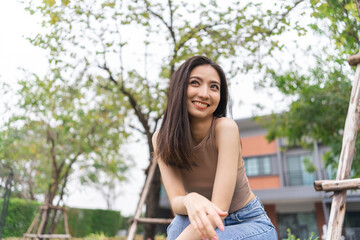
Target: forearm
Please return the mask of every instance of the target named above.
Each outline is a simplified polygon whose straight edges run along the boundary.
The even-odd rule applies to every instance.
[[[178,196],[174,198],[171,203],[172,209],[174,212],[175,213],[181,215],[188,215],[187,210],[184,204],[184,201],[186,196]]]
[[[202,238],[202,237],[199,232],[196,231],[190,223],[178,237],[177,240],[201,240]]]
[[[202,237],[199,232],[195,230],[191,224],[189,224],[179,236],[177,239],[178,240],[201,240],[202,238]],[[217,227],[216,223],[213,221],[211,221],[211,223],[214,229],[218,228]],[[221,221],[222,220],[226,217],[221,217]]]
[[[187,209],[186,206],[186,200],[188,203],[194,201],[192,200],[195,195],[200,195],[197,193],[193,192],[188,194],[184,196],[178,196],[174,198],[173,199],[171,203],[172,208],[174,212],[175,213],[181,215],[188,215]]]

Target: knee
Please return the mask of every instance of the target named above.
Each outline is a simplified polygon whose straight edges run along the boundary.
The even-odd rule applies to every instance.
[[[175,240],[183,231],[190,223],[190,222],[187,216],[179,215],[177,215],[170,224],[167,229],[167,240]]]

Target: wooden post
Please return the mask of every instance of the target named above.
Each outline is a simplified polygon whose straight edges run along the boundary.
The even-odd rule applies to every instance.
[[[355,144],[359,123],[359,118],[360,108],[359,104],[360,98],[360,66],[359,62],[360,60],[359,56],[360,52],[348,59],[349,64],[353,65],[357,64],[356,72],[351,94],[348,111],[345,124],[342,146],[341,154],[339,159],[339,163],[336,180],[344,180],[349,178],[350,176],[352,162],[355,150]],[[327,233],[326,240],[337,240],[341,238],[341,235],[344,218],[346,207],[346,189],[340,191],[335,191],[333,196],[329,220]],[[355,59],[355,61],[351,60]]]
[[[67,211],[67,209],[65,208],[63,213],[64,217],[64,223],[65,233],[66,235],[70,235],[68,224]]]
[[[353,189],[360,189],[360,178],[355,178],[357,179],[340,180],[342,181],[334,180],[318,180],[314,182],[314,187],[316,191],[328,191],[326,192],[333,191],[339,191]]]
[[[144,188],[141,194],[139,202],[132,222],[129,228],[127,240],[133,240],[135,236],[138,220],[139,219],[141,214],[142,208],[144,204],[149,190],[150,184],[153,178],[157,164],[155,160],[153,159],[150,167],[148,176],[145,183]]]
[[[66,211],[67,210],[65,207],[61,207],[49,205],[45,205],[41,206],[34,220],[30,226],[25,234],[23,234],[23,240],[27,238],[34,239],[32,238],[39,239],[70,239],[71,235],[69,234],[68,221]],[[45,227],[45,219],[47,215],[47,210],[49,210],[49,212],[53,210],[59,210],[63,213],[64,217],[64,220],[65,234],[45,234],[44,235],[43,230]],[[41,217],[41,222],[40,220]]]
[[[41,207],[41,208],[43,211],[42,215],[42,219],[40,225],[38,229],[37,234],[40,235],[42,234],[45,226],[45,221],[47,217],[48,213],[48,206],[46,205],[45,207]]]
[[[152,162],[149,171],[148,176],[146,179],[142,192],[141,191],[139,202],[133,218],[130,226],[128,232],[127,240],[132,240],[134,239],[138,223],[159,224],[170,224],[172,220],[173,219],[155,218],[140,218],[141,213],[142,209],[143,206],[147,197],[148,192],[156,170],[157,164],[156,160],[153,157]]]

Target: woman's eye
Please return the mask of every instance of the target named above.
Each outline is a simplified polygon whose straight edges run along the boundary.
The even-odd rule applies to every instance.
[[[195,85],[199,85],[199,82],[195,80],[191,81],[190,80],[190,84]]]
[[[219,90],[219,86],[217,85],[211,85],[211,88],[218,90]]]

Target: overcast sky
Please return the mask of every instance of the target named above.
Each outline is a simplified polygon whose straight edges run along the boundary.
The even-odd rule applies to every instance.
[[[43,76],[47,70],[47,61],[45,55],[45,51],[31,45],[25,38],[41,31],[41,27],[38,22],[39,20],[29,14],[24,10],[22,5],[15,0],[0,0],[0,81],[4,81],[16,87],[16,81],[22,77],[21,71],[17,68],[24,68]],[[144,180],[143,170],[146,166],[148,162],[145,141],[127,146],[127,150],[131,153],[135,153],[134,158],[137,165],[131,172],[129,182],[124,186],[122,186],[122,194],[118,199],[115,205],[115,209],[120,210],[125,215],[133,214],[135,209]],[[276,109],[280,96],[275,94],[272,99],[264,92],[253,90],[253,81],[244,81],[231,87],[231,94],[234,100],[234,109],[233,107],[234,118],[239,118],[250,117],[256,109],[254,106],[260,100],[265,103],[267,111],[263,113],[268,113]],[[66,203],[71,207],[98,208],[106,208],[106,204],[98,192],[80,186],[74,179],[70,187],[69,197],[65,199]],[[7,101],[2,97],[0,101]],[[241,99],[242,104],[238,105]]]

